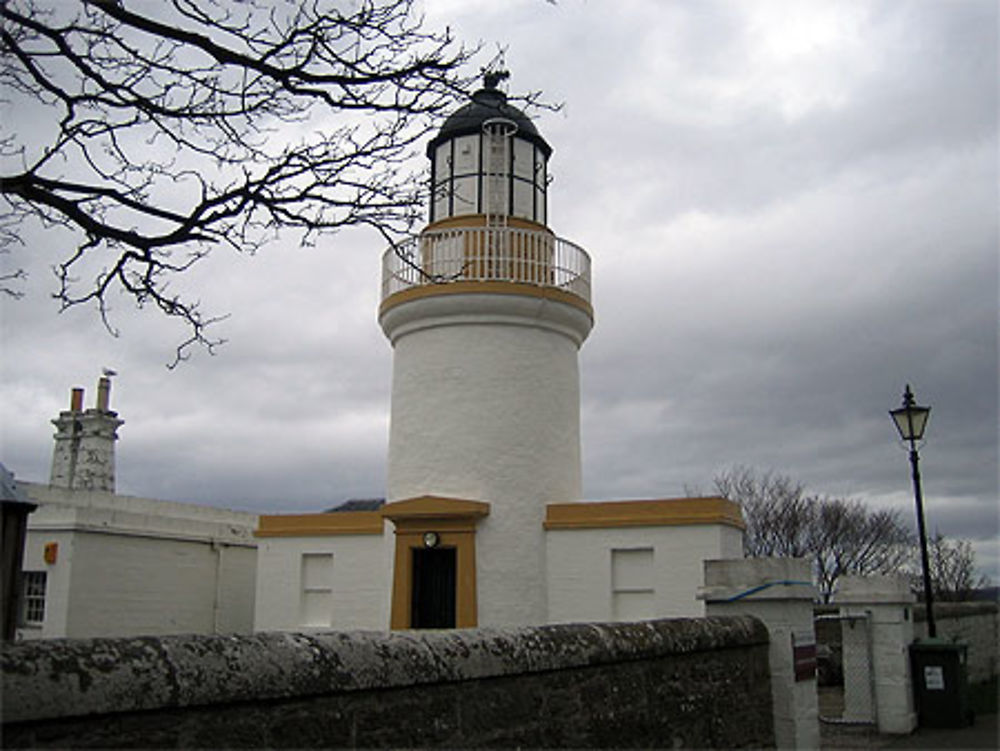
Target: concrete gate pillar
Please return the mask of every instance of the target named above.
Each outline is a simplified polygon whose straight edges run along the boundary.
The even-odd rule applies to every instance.
[[[810,563],[805,559],[781,558],[759,558],[755,559],[714,560],[704,561],[704,585],[698,596],[706,602],[706,615],[752,615],[764,622],[770,634],[770,664],[775,738],[777,749],[819,748],[818,706],[815,673],[815,637],[813,619],[814,588],[812,584]],[[796,671],[796,655],[800,660]]]
[[[879,733],[910,733],[916,728],[917,718],[913,698],[908,649],[913,640],[913,604],[915,599],[904,577],[876,576],[864,577],[846,576],[840,579],[833,603],[839,606],[843,615],[854,616],[867,616],[872,631],[867,644],[849,644],[846,630],[843,647],[846,672],[849,651],[870,650],[873,696],[863,687],[845,685],[845,714],[850,707],[873,701]]]

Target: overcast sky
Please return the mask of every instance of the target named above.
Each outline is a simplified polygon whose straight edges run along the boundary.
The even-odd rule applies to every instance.
[[[551,145],[550,227],[586,249],[593,259],[596,327],[581,352],[584,491],[587,500],[676,497],[692,490],[711,492],[713,475],[737,464],[783,472],[803,482],[809,491],[897,507],[914,524],[909,464],[886,411],[899,405],[905,383],[933,410],[921,455],[928,528],[973,540],[981,569],[998,581],[998,249],[997,6],[994,0],[814,2],[525,0],[424,0],[428,25],[450,26],[460,39],[506,45],[511,93],[540,89],[564,110],[540,114],[536,124]],[[30,270],[23,301],[2,300],[1,461],[22,480],[48,480],[53,417],[68,406],[70,387],[85,386],[90,407],[102,366],[117,369],[111,404],[125,421],[118,446],[119,492],[266,512],[318,511],[348,498],[383,495],[392,353],[376,321],[381,243],[373,232],[348,230],[309,249],[282,242],[253,258],[222,252],[201,265],[184,284],[211,311],[232,314],[216,331],[229,341],[214,358],[201,353],[173,372],[164,367],[183,332],[150,311],[135,312],[125,299],[114,300],[119,339],[108,336],[91,309],[57,313],[51,267],[71,240],[55,233],[30,235],[26,254],[1,260]]]

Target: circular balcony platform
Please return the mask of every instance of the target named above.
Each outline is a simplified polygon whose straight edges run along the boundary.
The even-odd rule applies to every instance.
[[[583,309],[592,317],[591,300],[591,264],[589,255],[580,247],[549,232],[511,227],[459,227],[427,231],[385,251],[382,260],[381,312],[407,300],[428,295],[479,291],[492,293],[527,294],[562,301]]]

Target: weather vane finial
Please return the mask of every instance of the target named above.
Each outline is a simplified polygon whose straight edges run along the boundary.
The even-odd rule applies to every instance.
[[[487,70],[483,70],[483,77],[484,87],[487,89],[497,89],[500,82],[509,78],[510,74],[507,70],[500,68],[491,71]]]

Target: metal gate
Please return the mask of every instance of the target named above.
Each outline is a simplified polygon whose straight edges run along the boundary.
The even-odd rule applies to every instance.
[[[815,619],[815,629],[817,644],[817,683],[820,721],[830,723],[866,725],[877,723],[877,708],[874,683],[872,630],[870,613],[817,615]]]

